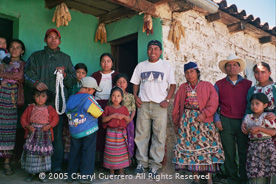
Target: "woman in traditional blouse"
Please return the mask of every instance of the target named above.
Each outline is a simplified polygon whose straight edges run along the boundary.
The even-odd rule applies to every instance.
[[[187,170],[193,173],[193,175],[198,175],[198,173],[208,173],[208,184],[212,183],[211,173],[218,172],[219,168],[218,164],[224,162],[224,153],[222,149],[222,145],[220,139],[219,134],[216,130],[215,125],[213,122],[213,116],[217,109],[218,105],[218,96],[216,91],[212,84],[208,82],[200,80],[200,72],[196,63],[190,62],[184,65],[184,71],[187,82],[182,84],[176,94],[174,102],[174,107],[172,115],[176,133],[179,135],[174,150],[174,156],[173,161],[175,164],[175,170]],[[193,184],[199,184],[199,179],[194,178]]]

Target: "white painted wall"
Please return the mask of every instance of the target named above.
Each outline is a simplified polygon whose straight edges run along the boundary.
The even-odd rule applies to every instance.
[[[180,84],[186,81],[184,75],[184,64],[194,60],[199,66],[201,73],[201,79],[213,83],[213,84],[218,80],[225,77],[225,74],[220,71],[218,67],[218,62],[221,60],[226,59],[229,54],[234,53],[238,56],[246,60],[248,67],[245,72],[242,73],[243,77],[246,73],[249,79],[254,79],[252,68],[257,62],[263,61],[270,64],[272,71],[272,78],[276,81],[276,63],[275,59],[276,55],[276,50],[275,46],[269,43],[265,44],[260,44],[258,39],[244,33],[243,31],[235,33],[229,33],[227,26],[219,21],[208,23],[203,14],[193,10],[180,13],[173,13],[173,17],[181,22],[185,29],[185,37],[180,39],[180,48],[178,51],[172,42],[167,39],[170,27],[167,23],[167,19],[164,20],[163,31],[163,36],[164,52],[163,50],[164,59],[170,62],[174,66],[178,88]]]

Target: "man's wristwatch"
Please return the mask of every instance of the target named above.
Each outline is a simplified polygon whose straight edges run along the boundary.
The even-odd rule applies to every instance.
[[[170,100],[168,99],[165,99],[169,104]]]

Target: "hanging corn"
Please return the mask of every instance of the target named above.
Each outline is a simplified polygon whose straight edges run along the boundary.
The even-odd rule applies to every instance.
[[[153,27],[152,18],[150,14],[146,14],[144,15],[144,19],[143,32],[147,31],[146,32],[148,36],[150,32],[152,35],[153,33]]]
[[[52,22],[56,22],[56,26],[58,27],[63,26],[67,26],[68,24],[71,20],[72,19],[69,11],[68,8],[65,3],[61,3],[59,6],[58,4],[54,13],[54,15],[52,19]]]
[[[185,32],[184,28],[180,22],[176,20],[174,20],[171,24],[169,33],[168,38],[168,40],[172,41],[175,45],[177,49],[178,51],[179,49],[179,45],[181,37],[182,34],[183,38],[185,36]]]
[[[99,39],[101,42],[102,45],[104,41],[106,44],[107,42],[107,38],[105,25],[104,23],[100,23],[97,29],[95,37],[95,41],[96,43]]]

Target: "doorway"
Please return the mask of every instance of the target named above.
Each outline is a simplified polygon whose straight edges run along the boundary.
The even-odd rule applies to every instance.
[[[13,21],[11,20],[6,19],[2,18],[0,18],[0,28],[1,26],[0,32],[0,36],[6,38],[7,44],[12,40],[13,36]],[[8,47],[7,48],[8,50]]]
[[[131,35],[130,35],[110,42],[112,55],[114,56],[115,61],[114,66],[115,64],[115,70],[121,73],[125,73],[129,78],[129,80],[131,79],[133,72],[135,68],[138,63],[138,48],[137,44],[138,34],[136,33]],[[132,93],[132,84],[128,84],[128,92]]]

